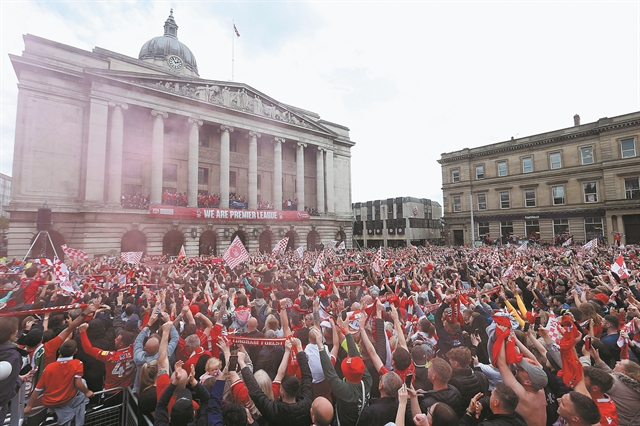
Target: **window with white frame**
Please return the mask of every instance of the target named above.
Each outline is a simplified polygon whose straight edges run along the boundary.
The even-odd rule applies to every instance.
[[[632,178],[624,178],[625,190],[625,199],[640,199],[640,180],[637,176]]]
[[[506,209],[510,208],[510,194],[508,191],[504,191],[499,193],[500,199],[500,208],[502,209]]]
[[[585,235],[586,237],[585,241],[589,241],[595,238],[600,237],[604,235],[603,230],[603,223],[601,217],[591,217],[589,218],[585,218],[584,221]]]
[[[451,174],[452,182],[459,182],[460,180],[459,168],[458,170],[457,168],[451,170]]]
[[[596,182],[588,182],[583,184],[584,202],[587,203],[593,203],[598,201],[597,192],[597,186]]]
[[[621,154],[622,158],[629,158],[634,157],[636,156],[635,139],[633,138],[628,138],[630,139],[626,139],[620,140]]]
[[[462,210],[461,201],[461,197],[459,196],[453,196],[453,206],[454,212],[461,212]]]
[[[567,219],[554,219],[553,222],[553,230],[554,236],[560,235],[563,234],[568,234],[569,232],[569,220]]]
[[[564,186],[552,186],[552,191],[553,205],[561,205],[565,204],[565,199]]]
[[[562,166],[562,162],[561,153],[559,152],[554,152],[549,154],[550,168],[553,169],[560,169]]]
[[[485,175],[484,170],[484,165],[476,165],[476,179],[479,180],[484,179]]]
[[[529,173],[533,172],[533,162],[532,157],[523,157],[522,160],[522,172],[525,173]]]
[[[487,208],[486,198],[486,194],[478,194],[477,197],[478,206],[478,210],[486,210]]]
[[[511,221],[502,221],[504,222],[500,222],[500,233],[502,238],[509,238],[513,233],[513,222]]]
[[[536,200],[535,189],[531,188],[524,190],[525,206],[528,207],[535,207],[536,205]]]
[[[498,175],[499,177],[503,177],[508,175],[507,162],[505,161],[500,161],[497,163]]]
[[[581,163],[582,165],[593,164],[594,162],[593,147],[589,146],[589,147],[580,147]]]
[[[488,235],[490,233],[489,222],[478,222],[477,224],[478,232],[478,236],[480,237]]]

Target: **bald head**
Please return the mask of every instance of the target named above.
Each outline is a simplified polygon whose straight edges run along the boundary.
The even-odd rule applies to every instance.
[[[329,426],[333,418],[334,413],[332,404],[324,397],[318,397],[313,401],[310,412],[313,423],[317,426]]]
[[[144,346],[143,350],[149,355],[154,355],[158,353],[160,342],[157,337],[150,337]]]
[[[250,317],[247,323],[247,328],[249,332],[254,331],[257,329],[258,325],[258,321],[256,318],[252,317]]]

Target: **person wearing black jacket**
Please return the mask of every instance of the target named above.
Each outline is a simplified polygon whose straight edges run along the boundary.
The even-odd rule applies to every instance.
[[[301,372],[302,379],[300,384],[295,376],[285,376],[281,385],[281,394],[282,400],[271,401],[260,388],[251,371],[244,363],[244,354],[238,353],[238,364],[241,369],[243,380],[248,389],[250,397],[262,415],[270,424],[284,426],[310,425],[312,422],[310,412],[313,400],[312,379],[311,371],[308,364],[307,354],[303,351],[301,341],[293,337],[290,342],[298,349],[297,359]]]
[[[433,384],[433,389],[424,393],[424,397],[420,402],[420,407],[423,413],[426,413],[431,406],[438,402],[445,403],[458,412],[461,406],[464,411],[464,404],[459,390],[448,383],[452,375],[452,368],[443,358],[434,358],[428,368],[429,381]]]
[[[523,417],[515,411],[520,399],[513,389],[502,383],[498,383],[491,395],[489,406],[492,414],[482,421],[478,420],[479,412],[482,408],[478,401],[483,394],[479,393],[471,400],[465,414],[459,422],[459,426],[528,426]]]
[[[464,408],[474,396],[479,393],[487,394],[488,390],[488,381],[484,373],[478,371],[474,371],[470,366],[472,360],[470,349],[462,346],[450,350],[447,354],[450,363],[453,370],[449,384],[454,386],[459,390],[462,397],[463,403],[456,411],[459,417],[462,417]]]
[[[175,366],[175,370],[172,376],[170,384],[164,391],[157,403],[154,418],[154,426],[191,426],[207,422],[208,404],[210,394],[204,386],[195,379],[195,368],[189,374],[181,368],[180,361]],[[176,396],[176,400],[169,415],[168,408],[168,404],[177,388],[180,388]],[[196,413],[194,413],[192,392],[195,393],[195,399],[197,399],[200,407]]]
[[[398,408],[398,390],[402,387],[403,383],[401,379],[395,372],[391,371],[383,375],[380,379],[379,388],[380,398],[371,398],[368,406],[363,409],[358,420],[358,425],[377,426],[383,426],[389,423],[393,423],[396,418],[396,412]]]

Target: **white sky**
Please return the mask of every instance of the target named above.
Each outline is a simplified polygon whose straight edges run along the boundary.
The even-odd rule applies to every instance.
[[[136,58],[144,41],[163,34],[163,25],[172,6],[178,27],[178,38],[196,54],[201,78],[230,80],[233,20],[242,36],[235,41],[235,80],[252,86],[279,101],[319,113],[322,118],[351,128],[351,139],[358,144],[352,149],[352,202],[406,196],[430,198],[442,202],[439,154],[573,126],[573,114],[580,114],[583,123],[640,110],[640,2],[452,2],[220,2],[196,1],[152,2],[82,1],[68,2],[1,1],[1,69],[0,172],[11,175],[18,83],[7,54],[20,55],[24,48],[22,35],[29,33],[87,50],[100,47]]]

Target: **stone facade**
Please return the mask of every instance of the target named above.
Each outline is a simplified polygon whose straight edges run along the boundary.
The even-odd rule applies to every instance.
[[[537,238],[552,242],[555,236],[561,234],[572,235],[575,242],[585,241],[600,236],[612,244],[615,233],[622,233],[622,243],[640,244],[640,111],[611,118],[603,118],[594,123],[580,124],[579,116],[574,117],[574,127],[569,128],[441,155],[446,243],[453,245],[470,244],[472,236],[471,224],[472,206],[474,221],[473,234],[477,240],[479,235],[506,242],[509,235],[518,239]]]
[[[174,254],[176,244],[182,241],[188,255],[200,255],[204,246],[220,254],[238,233],[245,241],[248,250],[269,249],[285,234],[290,235],[290,247],[313,246],[323,241],[342,239],[351,246],[351,205],[350,150],[354,143],[349,138],[349,128],[322,120],[318,114],[281,103],[245,84],[202,79],[198,75],[193,54],[185,60],[189,69],[172,53],[164,62],[145,45],[145,59],[137,59],[96,47],[90,52],[27,34],[22,56],[9,55],[19,82],[13,173],[13,192],[10,206],[9,256],[24,256],[37,233],[35,224],[37,211],[45,202],[52,211],[52,241],[95,254],[143,250],[150,254]],[[176,220],[150,217],[149,209],[123,208],[122,197],[135,194],[148,195],[152,206],[162,204],[165,191],[186,194],[188,208],[198,209],[198,194],[220,194],[220,209],[229,208],[229,196],[243,196],[250,210],[256,210],[260,203],[271,202],[277,212],[282,201],[299,199],[298,211],[315,211],[309,219],[292,221],[244,220],[210,221],[196,218]],[[167,23],[175,25],[172,15]]]
[[[355,220],[353,228],[353,233],[356,243],[362,247],[400,247],[412,245],[417,246],[423,246],[427,244],[437,245],[441,244],[441,229],[442,208],[438,202],[427,199],[420,199],[412,197],[400,197],[387,199],[353,203],[353,213]]]

